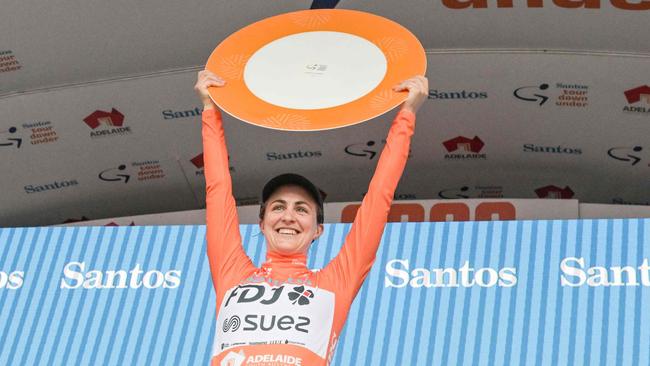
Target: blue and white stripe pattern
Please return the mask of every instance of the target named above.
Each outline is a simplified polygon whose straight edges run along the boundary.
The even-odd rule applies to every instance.
[[[650,287],[638,286],[606,287],[560,287],[560,261],[567,257],[582,257],[588,266],[639,266],[644,258],[650,258],[650,220],[619,220],[527,221],[463,223],[399,223],[387,225],[376,263],[352,307],[334,359],[334,365],[650,365]],[[208,365],[214,332],[215,302],[205,251],[205,228],[201,226],[168,226],[160,227],[91,227],[0,229],[0,272],[24,271],[24,284],[18,289],[0,288],[0,365]],[[393,259],[408,260],[411,268],[459,268],[467,261],[473,268],[517,268],[517,284],[513,287],[394,288],[385,286],[386,263]],[[144,271],[181,271],[181,285],[175,288],[101,289],[62,289],[63,268],[69,262],[84,262],[87,270],[132,270],[137,264]],[[326,225],[325,234],[311,249],[309,266],[319,268],[335,256],[349,229],[349,224]],[[256,225],[243,225],[241,229],[248,253],[258,265],[264,258],[264,239]]]

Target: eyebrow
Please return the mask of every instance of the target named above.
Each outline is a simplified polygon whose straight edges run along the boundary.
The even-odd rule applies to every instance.
[[[305,205],[311,208],[312,206],[309,202],[305,201],[297,201],[296,200],[295,205]],[[277,203],[281,203],[287,205],[288,203],[287,201],[280,199],[278,199],[273,201],[272,200],[271,204]]]

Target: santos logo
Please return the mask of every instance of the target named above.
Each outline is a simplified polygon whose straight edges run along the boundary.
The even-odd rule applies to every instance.
[[[306,158],[319,158],[323,155],[321,151],[299,151],[295,152],[283,153],[270,152],[266,153],[266,160],[270,161],[283,160],[299,159]]]
[[[609,268],[596,266],[585,268],[586,263],[584,258],[569,257],[562,260],[560,266],[562,272],[561,281],[561,286],[578,287],[586,284],[590,287],[610,286],[614,287],[625,286],[639,286],[650,287],[650,266],[646,257],[639,266],[614,266]]]
[[[415,268],[409,272],[409,260],[394,259],[388,262],[385,268],[387,275],[385,278],[385,287],[393,287],[400,288],[408,286],[415,288],[428,287],[472,287],[476,285],[482,287],[514,287],[517,283],[516,268],[511,267],[507,267],[497,270],[490,268],[483,268],[475,269],[470,266],[467,260],[459,269],[451,268],[436,268],[432,269],[420,268]]]
[[[14,290],[18,289],[22,287],[24,282],[24,272],[20,271],[16,271],[9,273],[4,272],[0,270],[0,289],[5,289]]]
[[[115,288],[122,289],[131,288],[135,289],[143,287],[150,289],[159,288],[167,288],[171,289],[179,287],[181,280],[181,271],[177,270],[172,270],[164,273],[157,270],[153,270],[145,272],[141,269],[140,265],[136,264],[134,268],[128,271],[124,270],[109,270],[105,271],[93,270],[86,271],[86,266],[85,262],[71,262],[65,265],[63,272],[64,278],[61,279],[60,288],[65,289],[76,289],[82,287],[86,289],[111,289]]]

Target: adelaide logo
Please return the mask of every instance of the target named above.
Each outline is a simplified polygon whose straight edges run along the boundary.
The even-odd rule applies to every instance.
[[[624,92],[624,94],[628,103],[623,109],[624,112],[634,113],[638,113],[646,115],[650,115],[650,107],[645,107],[650,105],[650,86],[646,85],[642,85],[628,90]],[[640,106],[640,104],[644,104],[647,106]]]
[[[574,193],[572,189],[568,186],[561,188],[553,185],[549,185],[536,189],[535,192],[539,198],[564,199],[570,199],[574,197]]]
[[[132,133],[130,127],[124,125],[125,116],[121,112],[114,108],[109,112],[97,110],[84,118],[83,120],[93,131],[90,132],[91,138],[104,137],[118,135],[124,135]]]
[[[486,154],[481,152],[485,144],[478,136],[475,136],[471,139],[463,136],[459,136],[443,142],[443,145],[449,154],[445,154],[445,159],[486,159]],[[456,153],[458,150],[466,152],[464,153]]]

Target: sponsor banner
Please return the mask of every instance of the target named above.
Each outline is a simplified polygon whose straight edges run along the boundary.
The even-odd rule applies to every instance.
[[[649,64],[642,58],[543,53],[437,53],[432,49],[427,62],[437,65],[428,75],[432,82],[428,100],[419,111],[408,163],[394,199],[399,200],[445,199],[500,199],[570,198],[584,202],[606,204],[643,204],[649,201],[645,187],[650,166],[649,121],[642,109],[648,107]],[[202,209],[205,204],[205,184],[201,136],[200,107],[191,88],[196,79],[196,69],[52,89],[0,98],[0,109],[4,114],[0,126],[0,186],[4,187],[0,199],[0,226],[56,225],[72,219],[132,216],[157,212]],[[395,110],[368,122],[337,130],[291,136],[238,121],[224,113],[224,128],[228,143],[229,165],[238,206],[255,205],[263,184],[278,173],[293,172],[306,176],[327,194],[328,202],[354,202],[362,200],[384,144]],[[491,4],[492,9],[456,9],[453,13],[507,11]],[[601,75],[617,75],[605,83]],[[527,11],[524,6],[509,11]]]
[[[626,205],[621,204],[617,205],[595,204],[584,204],[579,204],[580,216],[582,218],[588,219],[609,218],[650,218],[650,205],[645,205],[646,206],[632,204]],[[650,204],[650,199],[648,203]]]
[[[644,219],[428,223],[388,223],[374,264],[352,307],[331,362],[335,365],[440,365],[493,364],[497,360],[506,365],[540,364],[545,365],[567,364],[638,365],[650,361],[650,255],[650,220]],[[215,298],[205,251],[205,226],[25,228],[0,229],[0,365],[51,364],[134,364],[183,365],[208,364],[215,331]],[[309,266],[320,269],[336,255],[348,231],[349,224],[331,224],[311,249]],[[264,239],[256,225],[240,226],[247,253],[258,266],[265,256]],[[229,318],[217,323],[235,334],[245,323]],[[290,301],[309,301],[309,291],[296,292]]]
[[[394,201],[389,216],[389,222],[465,221],[506,220],[539,219],[569,219],[578,218],[578,200],[572,200],[480,199],[457,200],[422,200]],[[178,225],[205,224],[205,210],[191,210],[158,214],[123,217],[89,221],[80,219],[65,224],[71,226],[103,226],[154,225]],[[344,202],[342,203],[325,203],[324,210],[326,223],[347,223],[352,222],[361,202]],[[259,205],[238,206],[238,213],[240,224],[255,224],[259,222]]]

